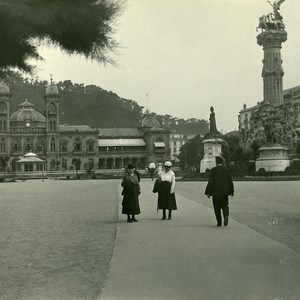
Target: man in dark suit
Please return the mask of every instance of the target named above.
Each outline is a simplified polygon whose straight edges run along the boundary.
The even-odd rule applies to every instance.
[[[232,179],[229,170],[223,165],[224,159],[219,155],[216,159],[216,164],[217,166],[211,169],[208,183],[205,192],[205,193],[209,199],[212,195],[215,215],[217,220],[217,226],[221,226],[222,222],[221,209],[223,212],[224,222],[224,226],[228,225],[229,214],[228,197],[229,195],[234,196],[234,188]]]

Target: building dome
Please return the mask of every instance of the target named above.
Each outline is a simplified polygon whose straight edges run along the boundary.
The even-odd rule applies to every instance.
[[[10,91],[8,85],[3,81],[1,81],[0,84],[0,95],[5,95],[10,94]]]
[[[51,83],[46,89],[45,96],[59,96],[59,93],[58,88],[55,84]]]
[[[26,99],[26,101],[18,105],[19,107],[18,111],[12,113],[10,120],[13,121],[25,121],[29,120],[41,122],[45,122],[45,117],[40,113],[36,111],[35,110],[35,105],[31,103]]]
[[[156,126],[160,126],[159,122],[158,121],[155,117],[155,116],[151,114],[147,114],[143,120],[142,123],[142,127],[151,127],[151,128]]]

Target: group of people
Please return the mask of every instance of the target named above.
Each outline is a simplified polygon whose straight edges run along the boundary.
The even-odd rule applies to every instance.
[[[229,213],[228,196],[234,196],[234,188],[232,179],[229,171],[224,165],[224,159],[219,155],[216,159],[216,167],[212,168],[206,188],[205,193],[209,199],[212,195],[212,197],[217,226],[222,226],[222,214],[223,212],[224,226],[227,226],[229,221]],[[172,211],[177,209],[175,193],[175,173],[171,170],[172,164],[170,161],[166,161],[163,166],[163,170],[158,174],[158,178],[155,182],[153,189],[153,192],[158,194],[157,209],[162,211],[162,220],[172,220]],[[140,185],[140,178],[139,174],[135,169],[134,165],[130,164],[127,166],[126,173],[121,184],[123,188],[122,195],[123,195],[122,210],[122,214],[127,215],[127,222],[131,223],[138,222],[136,215],[140,214],[139,197],[141,192]]]
[[[159,174],[159,178],[155,182],[153,192],[158,193],[158,198],[157,209],[163,211],[162,220],[171,220],[172,216],[172,210],[177,210],[175,195],[175,173],[171,170],[172,164],[169,160],[164,163],[164,168]],[[139,197],[141,191],[139,182],[140,182],[139,174],[135,169],[134,165],[130,164],[127,166],[126,173],[121,184],[123,188],[122,195],[123,195],[122,210],[122,214],[127,215],[127,222],[131,223],[138,221],[135,216],[140,214]],[[168,211],[168,218],[167,215],[167,209]]]

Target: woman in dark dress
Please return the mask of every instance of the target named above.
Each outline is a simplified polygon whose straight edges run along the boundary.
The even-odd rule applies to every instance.
[[[140,188],[139,181],[137,176],[134,172],[135,167],[131,164],[129,164],[127,168],[126,173],[123,179],[121,184],[123,188],[124,188],[122,193],[123,197],[122,208],[122,214],[126,214],[127,216],[127,222],[131,223],[133,222],[137,222],[138,220],[134,216],[140,214],[139,200]]]
[[[175,196],[175,175],[173,171],[171,169],[172,164],[169,160],[164,163],[164,169],[159,175],[160,181],[158,189],[158,209],[162,209],[163,211],[163,215],[162,220],[166,220],[166,210],[168,210],[169,211],[168,216],[168,220],[171,220],[172,216],[172,210],[177,210],[177,208]]]

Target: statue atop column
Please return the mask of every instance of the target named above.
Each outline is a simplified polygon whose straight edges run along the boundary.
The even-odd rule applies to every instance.
[[[273,11],[275,19],[282,21],[282,17],[280,13],[279,12],[281,4],[286,0],[275,0],[273,3],[273,5],[270,1],[266,1],[273,7]]]
[[[261,16],[259,19],[259,24],[256,30],[261,29],[263,33],[266,30],[284,30],[285,26],[283,22],[283,18],[279,12],[281,4],[286,0],[275,0],[272,4],[270,1],[266,1],[272,6],[273,10],[273,13],[270,13],[266,15]]]

